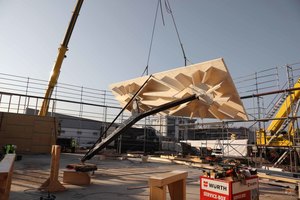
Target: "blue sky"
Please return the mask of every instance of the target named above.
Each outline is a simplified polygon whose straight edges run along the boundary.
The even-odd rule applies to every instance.
[[[300,0],[169,0],[187,57],[193,63],[201,62],[216,58],[223,57],[233,78],[249,74],[266,68],[283,65],[300,61]],[[137,77],[141,75],[146,66],[157,0],[85,0],[69,44],[69,50],[62,66],[59,82],[101,89],[108,89],[109,84]],[[0,0],[0,73],[5,73],[47,80],[49,76],[56,58],[58,47],[62,41],[76,3],[76,0]],[[149,72],[153,73],[183,66],[184,62],[171,17],[163,7],[165,22],[164,27],[160,15],[158,18],[149,65]]]

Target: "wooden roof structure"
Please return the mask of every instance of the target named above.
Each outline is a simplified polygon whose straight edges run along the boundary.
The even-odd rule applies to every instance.
[[[135,98],[137,100],[139,111],[143,112],[166,103],[196,94],[198,99],[191,101],[161,112],[160,114],[179,116],[205,118],[214,118],[222,120],[225,119],[244,120],[248,120],[243,104],[241,100],[223,59],[219,58],[205,62],[191,65],[153,74],[149,76],[145,76],[117,83],[111,84],[110,87],[113,93],[123,108],[146,81],[147,82],[140,91]],[[130,103],[126,109],[131,112],[134,108],[133,103]]]

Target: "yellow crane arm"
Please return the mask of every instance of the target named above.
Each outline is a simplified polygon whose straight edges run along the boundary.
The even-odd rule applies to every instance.
[[[277,113],[275,117],[276,118],[283,118],[288,117],[291,111],[292,105],[294,103],[298,101],[300,97],[300,90],[295,90],[290,94],[288,95],[280,108]],[[272,120],[272,121],[268,127],[267,130],[267,132],[275,133],[279,130],[281,126],[284,122],[286,120],[282,119],[280,120]],[[300,77],[297,82],[296,84],[295,82],[294,88],[300,88]]]
[[[59,76],[61,67],[66,54],[66,52],[68,49],[68,44],[75,25],[77,19],[82,5],[84,0],[78,0],[76,5],[70,22],[64,38],[63,42],[58,50],[58,54],[49,79],[48,85],[43,101],[41,108],[39,112],[39,116],[46,116],[48,112],[50,99],[52,95],[54,88],[57,83]]]

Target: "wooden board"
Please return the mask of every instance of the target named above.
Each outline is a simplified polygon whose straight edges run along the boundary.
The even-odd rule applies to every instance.
[[[180,180],[186,179],[188,174],[187,172],[183,171],[176,170],[168,173],[160,174],[155,176],[151,176],[149,179],[149,185],[152,186],[156,186],[160,187]]]
[[[66,183],[74,185],[89,185],[91,183],[91,179],[89,173],[85,172],[77,172],[74,170],[67,170],[63,171],[63,182]]]
[[[1,159],[0,166],[0,200],[8,200],[11,186],[11,183],[13,171],[14,162],[16,155],[17,154],[6,154],[2,161]]]
[[[1,120],[0,135],[0,147],[1,147],[7,144],[13,144],[17,146],[17,153],[49,153],[51,150],[51,145],[55,144],[56,141],[57,129],[58,124],[55,118],[51,117],[45,117],[26,115],[22,114],[8,113],[0,113],[2,121]]]
[[[186,179],[188,175],[188,173],[189,172],[176,170],[168,173],[160,174],[156,175],[149,178],[150,195],[149,198],[151,200],[165,200],[167,199],[166,194],[167,188],[168,188],[171,200],[185,200],[186,198]]]
[[[288,183],[297,184],[299,183],[299,179],[295,178],[291,178],[285,177],[280,176],[268,175],[264,173],[258,173],[258,177],[261,178],[269,179],[271,180],[280,181]]]

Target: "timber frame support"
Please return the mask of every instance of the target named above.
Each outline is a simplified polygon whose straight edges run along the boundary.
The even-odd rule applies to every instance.
[[[61,147],[58,145],[53,145],[52,148],[51,155],[52,153],[51,162],[51,166],[50,177],[43,183],[39,189],[44,191],[51,192],[56,192],[65,191],[66,189],[58,180],[59,169],[60,155],[60,151]]]

